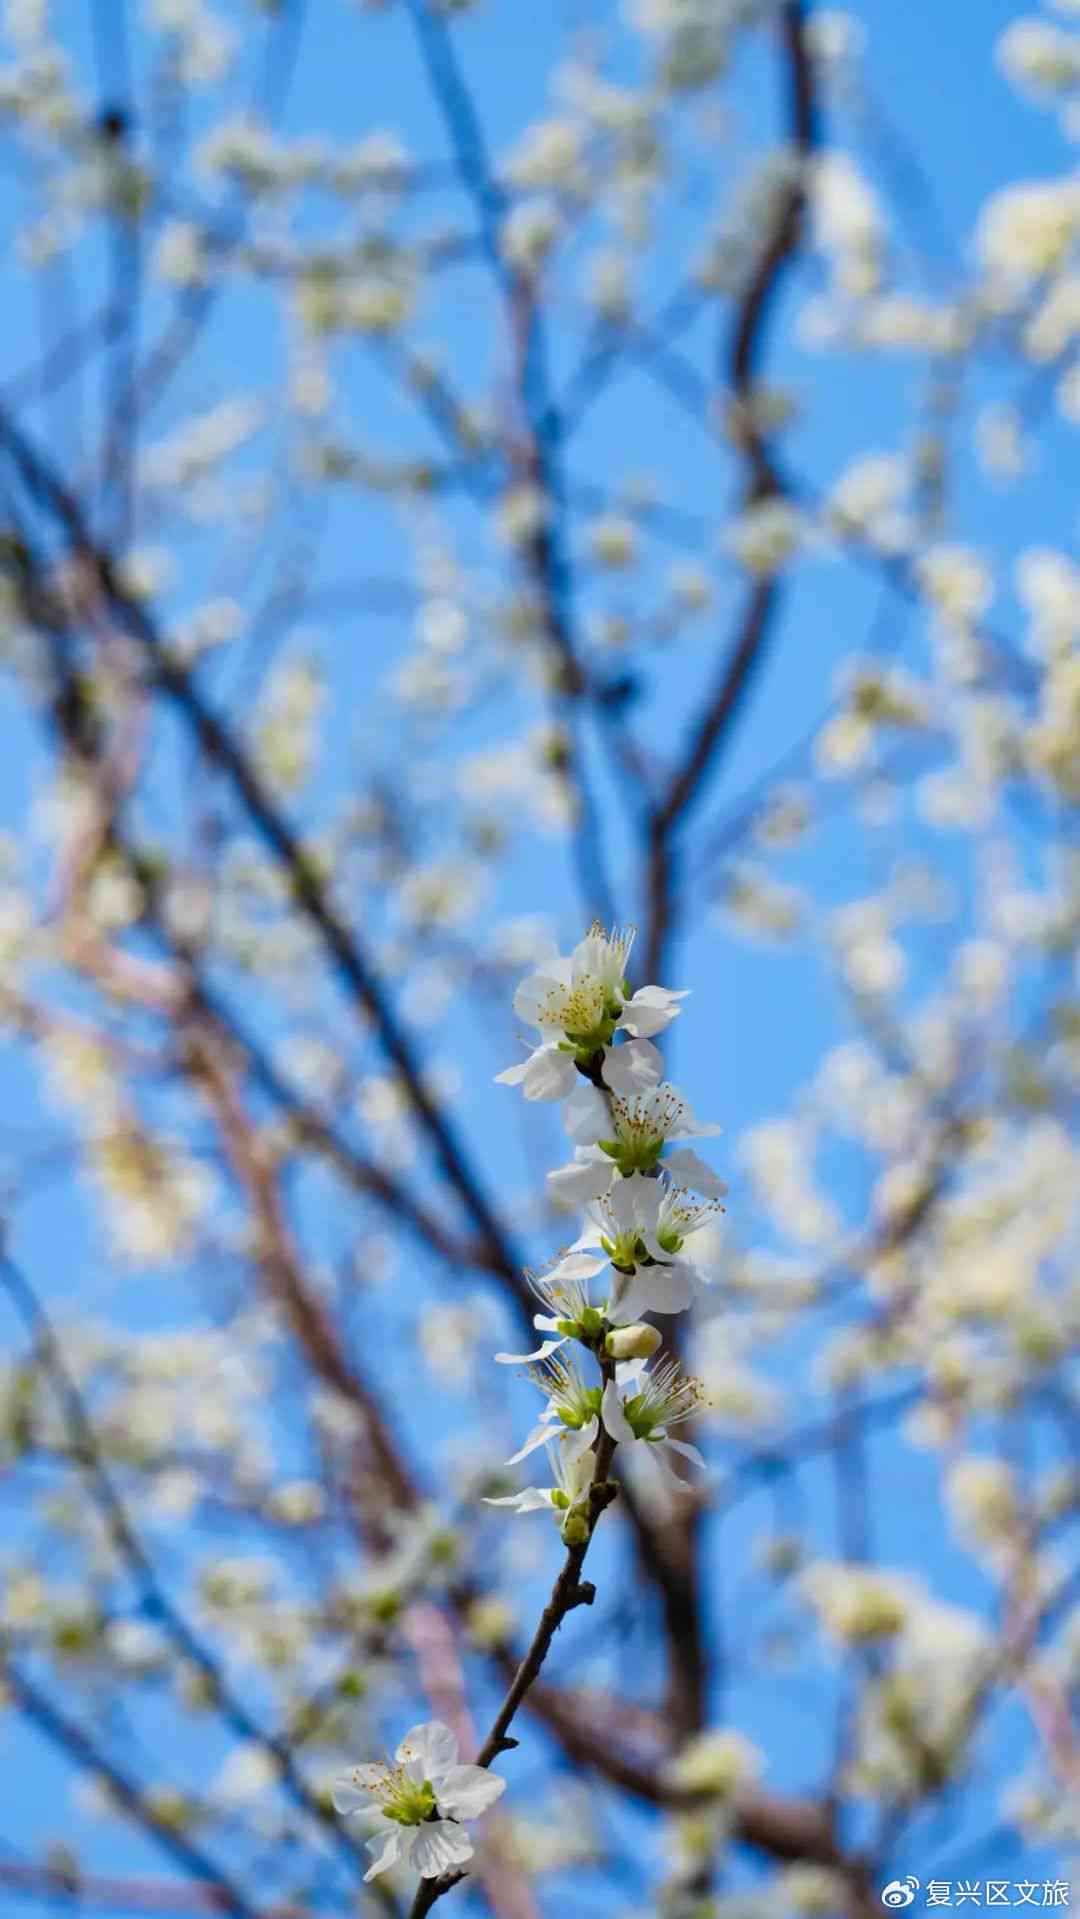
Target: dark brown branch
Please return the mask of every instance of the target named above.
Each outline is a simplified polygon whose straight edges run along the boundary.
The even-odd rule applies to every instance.
[[[297,1093],[273,1061],[231,1009],[199,977],[190,958],[174,942],[173,949],[192,970],[190,990],[192,1008],[216,1028],[223,1042],[236,1049],[239,1059],[254,1080],[290,1120],[297,1141],[316,1150],[351,1187],[373,1199],[408,1228],[427,1249],[435,1251],[452,1270],[458,1274],[472,1266],[489,1269],[493,1251],[488,1245],[457,1240],[437,1215],[418,1201],[403,1183],[353,1146],[329,1121]]]
[[[531,1314],[531,1300],[522,1275],[523,1265],[483,1191],[457,1132],[428,1086],[411,1042],[357,936],[348,928],[316,874],[297,833],[277,807],[245,753],[226,724],[217,717],[179,663],[171,658],[149,613],[122,587],[111,553],[93,538],[78,500],[39,455],[5,408],[0,410],[0,435],[32,495],[58,519],[108,609],[149,659],[154,684],[185,717],[208,760],[227,777],[264,844],[288,872],[295,904],[318,932],[344,990],[374,1024],[386,1054],[399,1073],[413,1109],[447,1177],[476,1224],[492,1268]]]
[[[370,1196],[414,1232],[418,1239],[458,1272],[472,1265],[487,1266],[493,1255],[487,1244],[461,1243],[399,1180],[361,1153],[293,1089],[265,1050],[201,976],[193,948],[172,934],[163,907],[161,885],[154,865],[128,837],[121,827],[119,796],[114,793],[103,758],[103,742],[92,724],[79,676],[71,660],[61,609],[50,596],[29,543],[23,538],[11,560],[28,621],[47,635],[57,682],[50,704],[53,722],[68,750],[104,788],[111,844],[138,876],[147,918],[171,954],[183,967],[189,1004],[201,1017],[213,1024],[226,1047],[235,1049],[257,1084],[291,1120],[298,1141],[313,1146],[354,1189]],[[523,1315],[531,1325],[523,1296]]]
[[[749,592],[741,627],[730,654],[723,660],[718,680],[688,748],[682,765],[673,777],[666,794],[650,820],[647,880],[649,904],[645,975],[651,980],[661,976],[674,925],[675,905],[676,854],[672,844],[673,836],[702,788],[724,738],[728,735],[761,663],[768,630],[778,602],[778,586],[773,578],[756,583]]]
[[[515,356],[524,426],[521,449],[511,448],[512,461],[544,501],[544,517],[526,550],[552,655],[552,711],[565,739],[567,779],[575,799],[574,848],[585,915],[613,923],[616,917],[596,806],[588,779],[578,725],[578,709],[588,681],[578,658],[572,626],[572,574],[562,527],[564,491],[560,467],[561,420],[551,396],[544,329],[531,280],[508,263],[501,243],[506,197],[491,164],[480,122],[444,20],[425,0],[408,0],[408,9],[432,91],[447,130],[460,178],[475,207],[486,256],[504,298]]]
[[[94,540],[78,502],[6,411],[0,407],[0,443],[6,445],[31,494],[58,520],[110,611],[149,658],[155,684],[184,715],[210,761],[228,777],[262,839],[288,872],[296,902],[319,934],[340,981],[356,1004],[371,1018],[385,1051],[398,1069],[416,1115],[434,1147],[445,1174],[466,1207],[481,1238],[480,1260],[499,1280],[530,1327],[534,1304],[515,1248],[490,1205],[455,1130],[428,1086],[408,1038],[357,937],[348,929],[325,892],[293,828],[276,807],[230,729],[217,718],[180,665],[169,657],[153,619],[121,586],[110,553]],[[667,1617],[685,1619],[679,1568],[670,1565],[662,1542],[635,1500],[627,1496],[625,1507],[637,1539],[642,1566],[662,1591]]]
[[[647,979],[661,978],[674,925],[674,836],[714,772],[762,659],[780,593],[775,579],[764,579],[751,587],[733,646],[722,663],[718,679],[680,765],[674,772],[649,824]],[[746,497],[756,505],[783,492],[754,403],[758,371],[764,350],[769,313],[784,272],[799,250],[805,208],[806,188],[802,169],[784,194],[772,228],[741,301],[725,356],[724,377],[730,395],[733,426],[747,469]],[[789,90],[788,121],[792,143],[804,170],[817,138],[811,57],[805,41],[805,0],[788,0],[780,19]]]
[[[568,1546],[566,1557],[529,1646],[475,1761],[479,1765],[488,1768],[501,1753],[517,1745],[508,1735],[516,1713],[540,1674],[555,1634],[569,1613],[582,1605],[592,1605],[596,1589],[580,1575],[600,1515],[616,1496],[616,1488],[608,1477],[615,1451],[615,1442],[603,1427],[594,1445],[595,1466],[589,1494],[586,1537],[579,1543]],[[457,1870],[435,1879],[421,1880],[410,1913],[410,1919],[421,1919],[439,1899],[468,1875]],[[613,1366],[603,1361],[605,1378],[613,1377]]]
[[[237,1097],[208,1037],[194,1032],[189,1037],[189,1069],[206,1090],[217,1114],[233,1170],[251,1198],[258,1224],[260,1262],[272,1292],[282,1308],[302,1349],[319,1378],[361,1413],[379,1490],[401,1511],[415,1511],[422,1497],[401,1455],[373,1391],[341,1349],[333,1321],[308,1286],[292,1242],[273,1171],[260,1154]]]
[[[787,0],[780,18],[790,97],[786,119],[802,167],[785,194],[742,300],[725,354],[724,375],[731,399],[732,420],[747,470],[745,496],[754,505],[778,495],[781,488],[755,407],[755,385],[765,343],[767,319],[778,285],[800,242],[806,195],[803,173],[816,137],[811,58],[805,40],[805,0]],[[648,819],[646,980],[664,979],[676,915],[677,834],[716,768],[762,662],[780,596],[775,577],[752,583],[734,641],[720,665],[717,681],[684,753]],[[700,1515],[692,1512],[671,1527],[666,1551],[672,1568],[663,1585],[673,1662],[672,1713],[684,1736],[701,1723],[706,1687],[706,1655],[701,1627],[698,1558]]]

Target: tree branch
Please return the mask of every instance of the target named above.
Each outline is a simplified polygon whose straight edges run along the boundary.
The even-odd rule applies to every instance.
[[[600,1515],[616,1496],[616,1488],[608,1477],[617,1444],[602,1425],[594,1445],[595,1464],[589,1493],[586,1537],[580,1543],[568,1546],[566,1556],[534,1635],[474,1763],[488,1768],[499,1754],[516,1746],[517,1742],[508,1733],[518,1710],[541,1671],[556,1632],[570,1612],[582,1605],[592,1605],[596,1589],[580,1575]],[[436,1901],[468,1875],[459,1871],[421,1881],[410,1912],[410,1919],[422,1919]],[[603,1361],[604,1380],[614,1376],[613,1366]]]

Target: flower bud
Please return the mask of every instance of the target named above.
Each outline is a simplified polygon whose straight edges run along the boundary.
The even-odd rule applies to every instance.
[[[615,1329],[608,1333],[605,1344],[607,1355],[619,1361],[636,1358],[650,1358],[661,1345],[661,1335],[657,1328],[645,1323],[636,1323],[631,1325]]]

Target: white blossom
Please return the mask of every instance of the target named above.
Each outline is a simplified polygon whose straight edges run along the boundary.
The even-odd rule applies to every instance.
[[[485,1497],[485,1504],[510,1508],[520,1513],[549,1508],[564,1519],[574,1513],[587,1493],[592,1482],[594,1463],[592,1447],[597,1428],[594,1422],[559,1443],[548,1443],[547,1454],[554,1484],[548,1487],[531,1487],[512,1495]]]
[[[537,1329],[549,1335],[536,1351],[522,1355],[498,1353],[494,1356],[499,1363],[527,1365],[545,1360],[573,1337],[599,1333],[605,1314],[591,1303],[588,1283],[591,1277],[603,1269],[604,1261],[585,1252],[571,1250],[558,1261],[549,1273],[540,1275],[529,1274],[529,1282],[533,1291],[550,1312],[535,1315],[533,1322]]]
[[[665,1081],[647,1091],[624,1098],[615,1092],[606,1097],[590,1084],[580,1083],[563,1105],[565,1128],[576,1143],[575,1161],[547,1175],[549,1190],[559,1203],[571,1207],[588,1204],[608,1192],[617,1176],[628,1178],[633,1172],[654,1173],[669,1141],[714,1135],[721,1129],[713,1125],[698,1125],[683,1095]],[[665,1158],[664,1167],[680,1184],[713,1197],[721,1197],[725,1186],[692,1149],[685,1148]]]
[[[346,1816],[359,1813],[368,1818],[374,1831],[368,1843],[376,1855],[364,1878],[368,1880],[396,1864],[410,1865],[427,1879],[463,1866],[473,1855],[473,1845],[461,1822],[478,1818],[494,1804],[505,1788],[505,1780],[484,1767],[458,1763],[458,1741],[450,1728],[437,1720],[413,1727],[397,1748],[394,1763],[366,1763],[347,1769],[333,1780],[332,1795],[336,1811]]]
[[[496,1075],[500,1083],[521,1084],[526,1097],[533,1100],[565,1099],[580,1081],[577,1067],[602,1054],[601,1072],[607,1085],[626,1094],[656,1084],[661,1072],[660,1056],[649,1040],[679,1014],[678,1002],[686,994],[648,985],[631,994],[625,972],[634,936],[632,931],[607,934],[596,924],[568,957],[553,955],[519,986],[513,1003],[516,1014],[544,1036],[527,1060]],[[615,1033],[628,1036],[614,1046]]]
[[[614,1380],[607,1381],[602,1396],[602,1421],[610,1436],[621,1444],[644,1446],[644,1455],[656,1464],[666,1479],[680,1487],[685,1484],[672,1465],[669,1454],[687,1460],[704,1471],[706,1461],[690,1442],[673,1437],[671,1429],[692,1419],[701,1396],[699,1384],[686,1376],[676,1360],[667,1358],[653,1364],[641,1358],[619,1363]]]
[[[572,1435],[575,1450],[579,1451],[595,1438],[601,1398],[601,1387],[588,1385],[575,1360],[551,1355],[529,1366],[527,1377],[544,1395],[547,1403],[539,1421],[530,1432],[522,1446],[506,1461],[508,1465],[517,1464],[540,1446],[551,1443],[552,1439]]]
[[[672,1183],[667,1176],[648,1177],[636,1172],[618,1180],[587,1208],[586,1224],[571,1257],[578,1258],[590,1248],[601,1251],[610,1263],[609,1295],[604,1311],[609,1322],[625,1324],[648,1312],[674,1313],[691,1305],[695,1286],[710,1283],[713,1274],[684,1249],[684,1242],[716,1216],[716,1203],[697,1201],[686,1188]],[[602,1270],[602,1261],[596,1260],[596,1270]]]
[[[986,202],[980,220],[975,242],[982,261],[995,280],[994,297],[1007,305],[1035,279],[1057,270],[1066,260],[1080,229],[1080,183],[1069,178],[1051,181],[1027,182],[1003,189]]]

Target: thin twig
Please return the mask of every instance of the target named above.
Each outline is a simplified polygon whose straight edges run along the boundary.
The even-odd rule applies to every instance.
[[[602,1426],[594,1446],[595,1464],[589,1494],[585,1539],[567,1547],[566,1557],[532,1639],[475,1761],[486,1768],[503,1752],[515,1748],[517,1741],[509,1737],[509,1730],[519,1708],[542,1669],[556,1632],[570,1612],[582,1605],[592,1605],[596,1588],[580,1577],[599,1516],[617,1495],[615,1486],[608,1477],[617,1444]],[[420,1882],[410,1913],[410,1919],[421,1919],[438,1900],[468,1875],[459,1870]],[[605,1379],[613,1376],[613,1368],[604,1360]]]
[[[803,172],[816,140],[816,108],[811,57],[806,42],[806,0],[787,0],[780,22],[790,94],[788,116],[791,140],[803,166],[782,198],[774,223],[740,304],[732,334],[723,347],[724,377],[730,396],[733,422],[747,470],[746,498],[756,505],[785,491],[754,404],[758,371],[765,344],[767,320],[784,271],[799,251],[806,195]],[[722,661],[716,685],[649,824],[649,920],[646,947],[646,978],[663,977],[667,949],[674,929],[675,834],[705,789],[761,663],[780,597],[777,579],[768,577],[751,585],[733,644]]]

